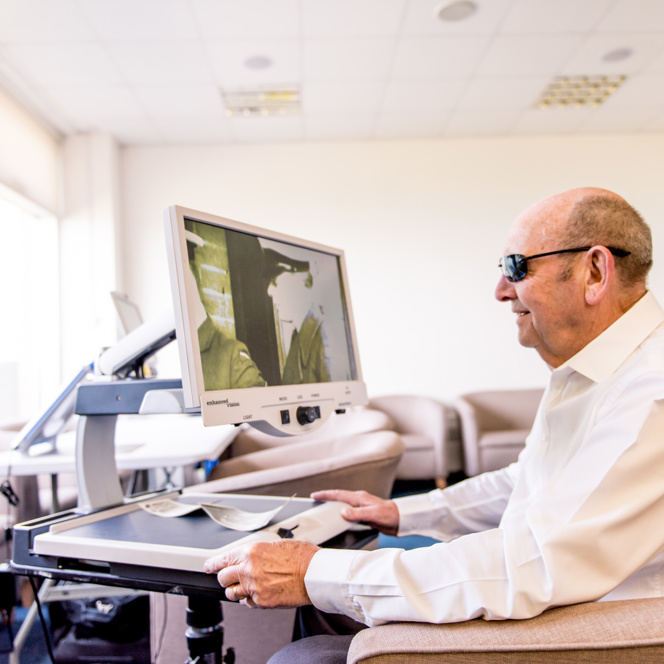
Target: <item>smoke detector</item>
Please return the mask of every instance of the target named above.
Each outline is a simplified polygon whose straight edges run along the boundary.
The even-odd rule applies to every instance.
[[[471,0],[448,0],[441,3],[435,8],[434,13],[440,20],[453,22],[463,20],[469,17],[477,11],[477,4]]]

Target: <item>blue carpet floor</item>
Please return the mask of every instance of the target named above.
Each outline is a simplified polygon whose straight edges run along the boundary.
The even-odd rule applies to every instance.
[[[50,658],[48,657],[46,643],[41,624],[38,618],[33,624],[20,655],[20,664],[50,664]],[[10,649],[10,637],[7,626],[3,625],[0,629],[0,664],[8,664],[10,655],[6,652]],[[13,634],[15,637],[27,613],[27,609],[17,607],[15,611],[12,627]],[[48,610],[46,607],[45,612],[45,618],[48,625]]]

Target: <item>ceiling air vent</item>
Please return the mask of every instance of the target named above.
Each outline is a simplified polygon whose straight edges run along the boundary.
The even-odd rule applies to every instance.
[[[222,97],[226,110],[226,115],[230,117],[259,117],[292,115],[300,112],[300,92],[298,86],[276,87],[253,89],[221,90]]]
[[[535,108],[542,109],[596,107],[605,102],[626,80],[626,76],[620,75],[618,76],[563,76],[554,78],[544,91],[536,103]]]

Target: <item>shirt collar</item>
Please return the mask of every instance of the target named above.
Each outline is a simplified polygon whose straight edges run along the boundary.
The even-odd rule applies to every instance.
[[[598,383],[612,375],[627,358],[664,320],[664,312],[652,293],[648,291],[643,297],[608,328],[559,368],[568,367]]]

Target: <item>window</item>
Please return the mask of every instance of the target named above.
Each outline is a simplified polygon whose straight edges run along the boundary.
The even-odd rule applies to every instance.
[[[0,424],[23,421],[35,416],[57,393],[60,382],[59,266],[57,220],[52,215],[30,212],[25,208],[0,198],[0,304],[2,313],[0,327]]]

